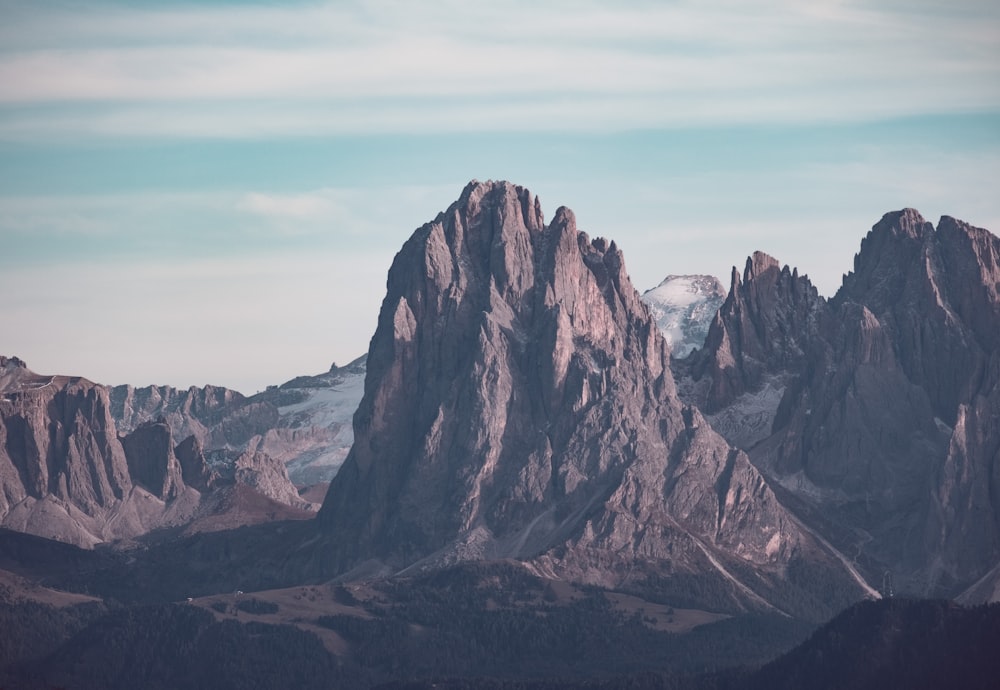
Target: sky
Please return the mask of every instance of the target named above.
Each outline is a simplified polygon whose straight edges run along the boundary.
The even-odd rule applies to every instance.
[[[0,354],[20,356],[36,372],[80,375],[105,384],[225,385],[249,394],[301,374],[319,373],[367,352],[392,258],[410,234],[453,202],[470,179],[508,179],[538,194],[547,219],[563,204],[574,210],[580,230],[617,241],[635,286],[643,292],[670,274],[707,273],[722,279],[759,249],[808,274],[826,297],[834,293],[867,231],[885,212],[912,206],[933,222],[947,214],[998,232],[1000,220],[1000,4],[992,0],[682,0],[655,2],[392,0],[321,2],[0,1]]]

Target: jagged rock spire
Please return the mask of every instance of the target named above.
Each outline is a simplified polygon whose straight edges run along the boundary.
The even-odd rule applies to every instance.
[[[744,454],[730,448],[693,409],[680,405],[669,366],[669,350],[627,276],[622,255],[614,243],[579,232],[573,212],[561,207],[546,226],[537,198],[524,188],[505,182],[471,183],[449,209],[416,231],[396,256],[369,355],[365,395],[355,419],[355,445],[330,490],[320,514],[334,571],[373,559],[391,571],[470,558],[518,558],[549,574],[613,583],[668,564],[672,572],[719,572],[719,561],[749,562],[778,572],[801,553],[805,540]],[[733,596],[746,604],[750,589]]]
[[[732,416],[726,406],[763,379],[779,380],[784,392],[769,432],[755,439],[751,453],[756,465],[797,487],[800,499],[839,528],[845,551],[861,552],[881,569],[892,568],[901,592],[946,595],[982,576],[1000,557],[1000,451],[1000,426],[992,423],[1000,404],[1000,241],[994,234],[946,216],[936,229],[912,208],[885,214],[863,240],[852,271],[829,302],[787,289],[792,283],[775,263],[751,256],[741,282],[734,270],[733,287],[696,362],[710,378],[708,409]]]

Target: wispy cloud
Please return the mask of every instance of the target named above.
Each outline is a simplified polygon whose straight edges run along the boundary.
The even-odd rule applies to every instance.
[[[439,186],[396,185],[367,188],[346,187],[326,188],[295,193],[264,192],[256,191],[244,193],[236,201],[233,207],[236,211],[259,218],[263,223],[262,228],[288,236],[311,235],[317,242],[322,237],[340,243],[348,241],[353,245],[374,246],[384,239],[393,242],[401,242],[408,227],[399,225],[400,215],[405,214],[416,224],[430,219],[439,210],[438,206],[455,196],[458,190],[455,185]]]
[[[318,194],[287,194],[283,195],[267,194],[253,192],[245,195],[239,203],[239,207],[252,213],[263,215],[268,217],[287,218],[298,220],[328,219],[336,210],[330,199],[326,195]]]
[[[65,371],[113,382],[221,383],[251,390],[351,358],[367,347],[391,258],[412,229],[447,207],[470,176],[508,177],[540,194],[549,215],[563,202],[575,209],[583,230],[618,240],[638,288],[654,286],[668,272],[726,273],[748,253],[761,248],[809,273],[829,295],[866,230],[886,210],[912,204],[931,218],[946,212],[995,230],[1000,224],[993,187],[1000,174],[994,123],[1000,108],[1000,4],[974,0],[700,0],[604,2],[346,0],[339,2],[87,2],[0,0],[0,293],[16,296],[3,304],[4,347],[44,372]],[[909,117],[968,111],[988,114],[968,117]]]
[[[62,7],[20,8],[0,32],[0,104],[0,135],[8,139],[57,135],[255,136],[466,129],[621,129],[679,125],[703,122],[805,121],[874,118],[928,112],[1000,109],[1000,10],[983,3],[957,3],[945,13],[887,3],[757,1],[621,5],[613,10],[599,3],[535,3],[507,0],[486,5],[451,2],[416,3],[385,1],[290,6],[128,9],[109,5],[86,15]],[[92,107],[69,112],[73,103],[89,103]],[[23,106],[45,106],[39,111],[24,112]]]
[[[155,254],[167,259],[199,257],[261,257],[305,247],[320,253],[337,249],[340,256],[378,255],[387,267],[397,246],[416,225],[432,218],[461,189],[455,185],[389,185],[360,188],[334,187],[296,192],[215,190],[203,192],[152,192],[117,194],[0,196],[0,234],[5,244],[0,263],[4,270],[21,264],[48,265],[85,258],[113,257],[140,261]]]

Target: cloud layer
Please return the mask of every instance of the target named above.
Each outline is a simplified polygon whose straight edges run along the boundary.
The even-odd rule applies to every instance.
[[[10,140],[67,136],[251,137],[359,133],[519,130],[599,130],[772,121],[803,122],[876,119],[904,115],[1000,109],[1000,10],[995,4],[967,0],[938,8],[931,3],[684,0],[668,3],[531,2],[506,0],[485,4],[384,1],[281,5],[158,6],[96,5],[84,13],[74,6],[9,3],[0,37],[0,137]]]
[[[0,0],[0,293],[15,296],[0,303],[1,353],[20,355],[39,371],[82,374],[107,383],[219,383],[250,391],[363,354],[370,337],[392,256],[413,229],[445,209],[471,177],[508,179],[533,189],[550,215],[560,203],[574,208],[583,231],[616,239],[640,290],[680,271],[727,275],[730,266],[758,248],[801,268],[831,295],[866,229],[888,210],[914,205],[932,220],[944,212],[995,230],[1000,227],[996,182],[1000,173],[1000,4],[981,0],[698,0],[599,2],[345,0],[334,2]]]

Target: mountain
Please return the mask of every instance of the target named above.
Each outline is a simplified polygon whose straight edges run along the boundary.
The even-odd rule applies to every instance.
[[[699,575],[740,605],[770,608],[769,597],[789,598],[791,573],[822,572],[842,596],[859,597],[865,589],[787,512],[743,453],[728,446],[693,407],[682,405],[676,394],[667,345],[629,279],[616,244],[578,232],[572,211],[561,207],[546,226],[538,200],[526,189],[504,182],[472,183],[449,209],[416,231],[396,256],[369,353],[365,394],[354,420],[355,444],[330,488],[318,519],[329,536],[331,571],[386,573],[420,570],[468,560],[516,559],[528,562],[535,571],[562,578],[614,586]]]
[[[965,608],[948,601],[887,599],[879,602],[867,601],[851,607],[820,628],[804,643],[751,675],[733,688],[778,690],[807,687],[821,689],[853,688],[875,690],[888,687],[923,688],[932,689],[948,687],[970,690],[994,688],[1000,672],[1000,661],[995,652],[1000,641],[1000,605]]]
[[[283,464],[262,452],[244,453],[231,465],[210,467],[200,442],[192,435],[177,445],[171,428],[163,418],[142,422],[123,435],[117,433],[108,388],[79,377],[35,375],[20,358],[0,357],[0,494],[0,526],[87,547],[104,542],[127,541],[154,531],[199,525],[198,529],[211,529],[213,525],[235,526],[281,517],[308,517],[309,504],[299,498]],[[234,486],[247,487],[249,491],[235,491]],[[249,504],[258,505],[256,510],[246,510]]]
[[[709,332],[705,349],[677,366],[683,389],[730,441],[748,451],[755,465],[778,482],[802,515],[874,576],[892,577],[901,591],[923,595],[955,595],[1000,563],[1000,426],[997,415],[1000,403],[1000,240],[987,231],[944,216],[936,229],[912,209],[886,214],[863,241],[852,270],[833,299],[821,299],[807,279],[763,254],[749,258],[741,281],[734,268],[733,287]]]
[[[763,252],[755,252],[747,261],[742,275],[733,267],[730,291],[709,326],[704,351],[695,360],[695,378],[707,377],[711,385],[700,403],[705,412],[713,413],[733,402],[744,393],[760,389],[766,377],[796,369],[803,362],[804,350],[815,335],[825,312],[825,302],[806,276],[799,276],[797,269],[791,269]]]
[[[998,592],[997,521],[1000,246],[991,233],[945,217],[935,229],[911,210],[888,214],[869,233],[840,292],[825,300],[806,277],[762,252],[751,256],[710,323],[704,345],[677,359],[631,282],[615,243],[582,233],[565,207],[546,224],[538,198],[509,182],[472,182],[452,206],[412,234],[393,261],[375,335],[364,363],[289,382],[248,398],[224,389],[109,389],[80,378],[34,374],[17,358],[0,359],[0,520],[28,534],[0,529],[0,684],[24,687],[238,686],[434,684],[443,687],[502,687],[751,687],[975,684],[995,677],[996,608],[891,599],[853,606],[790,654],[753,670],[805,638],[816,623],[861,598],[880,598],[865,578],[889,592],[952,594],[974,604]],[[331,456],[343,414],[353,418],[353,444],[316,517],[283,503],[297,500],[285,463]],[[113,539],[115,548],[82,549],[49,540],[50,536],[86,546]],[[279,459],[263,446],[268,438],[291,449]]]
[[[195,437],[214,464],[229,467],[244,453],[262,452],[286,465],[292,482],[302,487],[329,481],[337,472],[353,442],[351,420],[361,398],[365,374],[365,356],[343,367],[332,366],[328,372],[313,376],[302,376],[249,397],[233,390],[212,386],[182,390],[167,386],[136,387],[121,384],[110,389],[112,413],[120,433],[128,433],[141,424],[163,417],[176,438]]]
[[[230,465],[243,452],[263,452],[285,464],[292,482],[303,487],[328,483],[339,470],[353,442],[352,418],[363,395],[367,356],[363,356],[345,366],[333,365],[328,372],[311,376],[301,376],[251,396],[216,386],[193,387],[183,391],[169,386],[115,386],[110,389],[113,416],[120,432],[125,434],[140,425],[163,417],[176,438],[195,437],[216,464]],[[711,318],[726,293],[715,278],[708,276],[668,276],[659,286],[642,294],[675,356],[682,356],[703,344]]]
[[[658,327],[664,336],[674,357],[685,357],[692,351],[703,346],[712,320],[726,297],[725,287],[714,277],[703,275],[668,275],[658,286],[643,293],[640,298],[648,307]]]
[[[837,296],[824,300],[806,276],[758,251],[732,277],[728,295],[711,321],[704,347],[673,361],[649,313],[665,305],[689,316],[713,293],[711,278],[672,277],[638,300],[615,244],[577,232],[572,213],[562,208],[547,226],[531,193],[506,183],[472,184],[448,211],[416,232],[394,261],[377,335],[367,358],[249,396],[218,388],[103,388],[81,378],[36,376],[20,360],[4,358],[0,517],[4,526],[87,545],[137,536],[162,527],[212,529],[296,514],[304,505],[284,471],[306,483],[331,477],[357,433],[345,476],[334,484],[319,521],[329,543],[328,572],[357,568],[390,573],[472,559],[517,558],[543,574],[616,585],[711,572],[741,601],[767,602],[807,565],[834,558],[830,571],[858,584],[892,579],[902,592],[928,594],[990,593],[1000,559],[998,400],[1000,376],[997,237],[946,216],[936,230],[911,209],[888,214],[871,230]]]
[[[193,514],[199,499],[198,492],[185,486],[180,479],[180,468],[170,452],[155,458],[135,451],[156,442],[149,438],[149,430],[141,429],[120,441],[115,430],[106,389],[81,377],[43,376],[32,373],[21,359],[4,357],[0,359],[0,475],[0,523],[5,527],[86,546],[105,541],[132,537],[155,528],[183,522]]]

